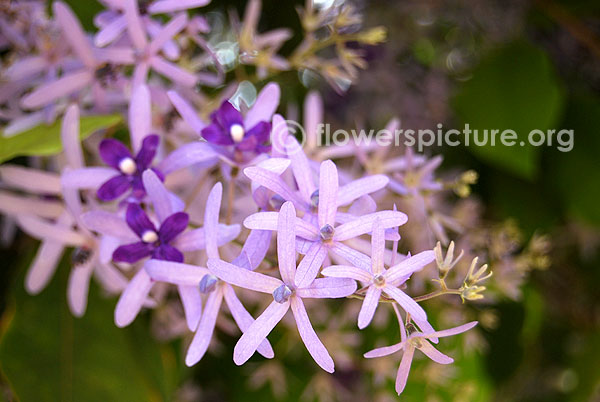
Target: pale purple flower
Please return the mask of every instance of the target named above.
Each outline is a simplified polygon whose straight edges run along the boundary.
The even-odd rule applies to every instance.
[[[395,387],[397,393],[401,394],[405,387],[409,373],[415,349],[419,349],[423,353],[432,360],[440,364],[449,364],[453,362],[452,358],[440,352],[432,346],[429,341],[435,338],[451,336],[465,332],[469,330],[477,325],[477,321],[472,322],[453,328],[440,331],[424,333],[416,331],[411,333],[407,337],[401,316],[398,317],[401,328],[401,342],[390,346],[375,349],[369,352],[365,353],[364,357],[369,358],[375,358],[389,355],[403,349],[403,356],[398,370]]]
[[[238,299],[232,287],[227,283],[218,279],[205,268],[192,265],[160,261],[150,261],[145,264],[145,268],[149,275],[155,280],[179,285],[192,286],[208,295],[202,316],[197,327],[190,328],[195,334],[186,356],[186,365],[191,366],[197,363],[205,354],[209,346],[223,299],[224,299],[236,323],[242,332],[246,331],[254,321]],[[216,261],[220,261],[217,239],[217,234],[220,230],[218,222],[222,195],[222,183],[217,183],[210,192],[205,210],[204,229],[206,244],[206,250],[208,257]],[[249,271],[256,268],[265,256],[269,246],[271,235],[269,231],[252,231],[246,242],[239,256],[233,262],[234,266],[243,271]],[[265,340],[258,345],[259,353],[268,358],[272,358],[274,354],[269,342]]]
[[[126,0],[123,6],[127,24],[127,30],[134,48],[135,60],[130,64],[134,64],[134,69],[132,81],[132,87],[135,88],[139,85],[146,83],[148,74],[150,68],[174,82],[187,87],[193,87],[197,82],[197,77],[193,74],[166,60],[160,55],[160,51],[167,42],[172,39],[185,28],[188,22],[188,18],[185,13],[181,13],[174,17],[165,25],[161,27],[149,42],[143,21],[140,16],[138,6],[136,0]]]
[[[209,259],[208,264],[209,271],[222,280],[234,285],[264,293],[272,294],[274,300],[254,323],[244,333],[237,343],[234,350],[234,362],[239,365],[247,361],[254,353],[267,336],[291,307],[301,338],[314,360],[327,372],[334,372],[334,362],[324,346],[317,336],[310,322],[302,298],[337,298],[349,296],[356,290],[356,283],[351,279],[329,278],[312,279],[306,283],[300,273],[318,271],[320,263],[317,259],[305,256],[296,269],[296,228],[299,222],[292,202],[285,202],[282,207],[277,220],[277,247],[279,270],[282,280],[262,274],[242,269],[236,266],[217,259]]]
[[[62,30],[64,39],[68,42],[76,55],[83,65],[81,69],[67,72],[61,77],[51,82],[43,84],[22,99],[23,108],[33,109],[45,106],[60,98],[91,87],[94,98],[95,107],[103,108],[107,107],[107,96],[105,88],[108,82],[116,82],[116,76],[113,69],[113,64],[133,63],[133,53],[127,49],[111,49],[105,50],[101,53],[95,52],[90,43],[78,20],[72,11],[65,3],[58,1],[53,3],[53,9],[56,19]]]
[[[297,219],[296,228],[296,235],[303,240],[299,245],[300,251],[308,258],[315,260],[315,264],[311,265],[306,264],[298,268],[298,272],[295,279],[298,286],[306,286],[317,276],[319,268],[330,252],[356,266],[366,270],[370,270],[370,259],[365,255],[347,246],[343,242],[370,232],[376,219],[380,219],[382,227],[386,229],[397,227],[407,222],[407,215],[398,211],[381,211],[358,217],[350,216],[337,213],[338,205],[345,205],[361,195],[382,187],[379,181],[385,183],[378,177],[372,177],[373,181],[358,180],[342,188],[345,191],[339,191],[337,169],[333,161],[326,161],[321,164],[319,188],[318,192],[309,193],[314,187],[309,187],[309,176],[295,174],[296,180],[304,180],[304,199],[308,196],[311,201],[311,213],[304,215],[303,219]],[[245,218],[244,225],[249,229],[277,230],[278,212],[260,212]],[[268,179],[261,182],[264,186],[277,192],[285,199],[292,199],[305,206],[304,201],[298,196],[288,191],[283,181],[276,175],[269,175]],[[339,217],[346,218],[344,223],[337,225]],[[253,175],[256,180],[258,175]]]
[[[424,310],[411,298],[398,288],[406,282],[413,273],[418,271],[435,259],[435,253],[431,250],[425,251],[413,256],[409,256],[399,263],[386,270],[384,266],[384,256],[385,246],[384,229],[378,219],[373,225],[372,238],[371,261],[371,269],[367,271],[360,267],[334,265],[323,269],[322,274],[329,277],[351,278],[366,284],[366,294],[358,318],[358,327],[362,329],[368,326],[374,315],[380,298],[383,293],[395,300],[407,313],[420,322],[427,321],[427,316]]]

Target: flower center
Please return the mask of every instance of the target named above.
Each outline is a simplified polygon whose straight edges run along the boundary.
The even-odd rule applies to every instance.
[[[332,238],[334,234],[334,229],[331,225],[327,224],[320,229],[320,234],[323,240],[327,241],[332,239]]]
[[[412,346],[416,348],[421,348],[423,345],[421,338],[417,337],[413,337],[415,338],[410,338],[409,341]]]
[[[319,191],[318,189],[314,191],[310,197],[310,199],[311,203],[314,208],[318,207],[319,199]]]
[[[212,292],[215,288],[218,281],[217,277],[211,274],[207,274],[202,277],[202,278],[199,284],[199,289],[201,293],[208,293]]]
[[[119,162],[119,170],[123,173],[129,175],[131,175],[135,173],[137,169],[137,166],[135,162],[132,158],[128,157],[126,157]]]
[[[287,285],[283,284],[282,285],[275,289],[273,293],[273,297],[275,301],[281,304],[282,304],[289,300],[289,298],[292,294],[293,292]]]
[[[244,127],[242,125],[238,124],[233,124],[230,128],[230,134],[234,142],[237,143],[241,142],[243,140],[245,133]]]
[[[373,282],[377,287],[381,287],[385,285],[385,278],[382,276],[384,275],[378,275],[373,278]]]
[[[149,230],[144,232],[141,238],[143,242],[148,243],[153,243],[157,241],[158,240],[158,236],[156,232],[151,230]]]

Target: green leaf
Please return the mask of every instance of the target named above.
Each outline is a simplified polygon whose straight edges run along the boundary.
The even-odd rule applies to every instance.
[[[476,68],[471,79],[463,83],[453,101],[453,106],[458,117],[472,129],[477,129],[479,138],[483,138],[483,130],[496,130],[514,130],[517,134],[515,146],[505,146],[500,143],[500,134],[497,134],[496,145],[475,146],[471,144],[468,149],[483,161],[523,178],[532,179],[537,175],[540,151],[540,147],[534,147],[528,143],[528,135],[533,129],[545,130],[553,128],[560,114],[563,96],[556,75],[548,58],[543,51],[525,42],[515,42],[492,53]]]
[[[17,156],[34,156],[51,155],[56,154],[62,151],[62,146],[60,134],[62,121],[57,121],[50,125],[43,124],[27,131],[11,137],[0,137],[0,163]],[[119,124],[122,120],[122,116],[117,114],[111,115],[85,116],[80,118],[80,136],[81,140],[86,138],[98,130],[105,129]]]
[[[3,319],[6,330],[0,342],[0,360],[1,368],[18,400],[23,402],[54,401],[84,401],[88,402],[123,401],[160,401],[170,399],[177,382],[174,376],[179,370],[175,351],[171,344],[159,344],[152,339],[146,317],[140,317],[129,327],[122,329],[116,327],[113,320],[114,302],[101,295],[97,286],[92,285],[89,297],[87,312],[83,318],[74,318],[66,307],[66,284],[69,267],[62,264],[58,269],[56,276],[45,290],[36,296],[26,295],[22,284],[23,276],[12,286],[14,299]]]

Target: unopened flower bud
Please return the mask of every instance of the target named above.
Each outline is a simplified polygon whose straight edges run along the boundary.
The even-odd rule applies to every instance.
[[[218,281],[218,278],[215,276],[210,274],[206,274],[201,280],[199,284],[199,289],[201,293],[208,293],[212,292],[215,288]]]

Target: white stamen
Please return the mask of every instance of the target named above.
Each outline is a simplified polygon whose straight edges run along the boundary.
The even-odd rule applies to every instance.
[[[132,158],[126,157],[119,162],[119,168],[122,173],[130,175],[135,173],[137,169],[136,163],[135,162]]]
[[[238,124],[233,124],[230,128],[230,134],[234,142],[238,143],[242,141],[244,137],[245,133],[244,127],[242,125]]]
[[[153,243],[157,241],[158,240],[158,236],[156,232],[151,230],[147,230],[149,231],[144,232],[142,236],[142,241],[146,243]]]

